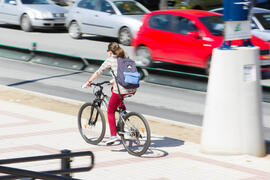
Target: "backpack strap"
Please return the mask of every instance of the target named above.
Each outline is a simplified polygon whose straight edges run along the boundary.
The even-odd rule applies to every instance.
[[[111,69],[113,68],[110,69],[112,73],[115,80],[115,82],[117,86],[118,91],[119,99],[121,103],[120,107],[123,111],[123,106],[124,108],[123,103],[123,102],[120,91],[119,85],[117,81],[116,76],[113,70]]]

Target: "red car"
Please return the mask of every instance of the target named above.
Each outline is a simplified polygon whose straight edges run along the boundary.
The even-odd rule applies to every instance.
[[[221,14],[206,11],[196,10],[163,10],[161,11],[153,11],[145,15],[143,19],[143,24],[140,29],[134,37],[132,41],[137,56],[136,61],[138,65],[147,66],[151,66],[153,61],[160,61],[198,67],[206,69],[207,74],[209,70],[210,61],[213,48],[220,47],[223,42],[223,35],[224,25]],[[260,48],[260,58],[262,61],[262,67],[266,69],[270,66],[270,43],[254,36],[252,36],[251,40],[253,44]],[[241,45],[242,40],[232,41],[232,45]]]

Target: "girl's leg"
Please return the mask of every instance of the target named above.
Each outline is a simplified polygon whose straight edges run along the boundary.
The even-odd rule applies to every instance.
[[[107,116],[108,114],[108,119],[111,135],[112,136],[116,136],[117,133],[116,128],[115,111],[116,113],[117,108],[119,105],[121,101],[120,102],[119,95],[117,94],[112,92],[112,94],[108,105]]]

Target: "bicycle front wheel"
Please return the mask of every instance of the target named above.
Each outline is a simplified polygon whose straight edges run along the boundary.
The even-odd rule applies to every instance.
[[[99,107],[94,105],[91,103],[85,103],[80,109],[78,115],[78,127],[81,135],[86,142],[92,144],[96,145],[97,144],[104,138],[106,129],[106,125],[105,118],[103,112]]]
[[[151,136],[150,129],[149,125],[145,118],[140,114],[135,112],[130,112],[125,115],[124,120],[126,122],[122,122],[121,129],[121,134],[120,136],[124,146],[127,151],[131,154],[136,156],[140,156],[144,154],[148,149],[150,145],[151,140]]]

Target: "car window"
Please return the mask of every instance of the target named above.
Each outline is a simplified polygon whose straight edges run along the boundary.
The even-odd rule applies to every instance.
[[[83,0],[78,3],[78,7],[87,9],[94,10],[95,8],[95,7],[97,0]]]
[[[258,14],[254,14],[254,15],[258,20],[264,28],[265,29],[266,29],[270,30],[270,13],[256,13]]]
[[[47,0],[22,0],[22,2],[21,0],[22,4],[51,4],[51,2]]]
[[[211,34],[215,35],[216,36],[223,36],[224,27],[224,23],[222,19],[222,16],[207,16],[203,17],[199,17],[199,20],[207,27]]]
[[[139,3],[135,1],[116,1],[112,2],[114,3],[121,13],[121,14],[126,15],[142,15],[146,13],[147,12],[149,12],[146,8]]]
[[[197,27],[196,27],[192,21],[186,18],[179,16],[173,16],[172,21],[171,19],[170,31],[173,32],[183,34],[188,34],[188,32],[193,31],[198,31]]]
[[[252,20],[251,21],[251,28],[254,29],[259,29],[255,22]]]
[[[112,6],[110,6],[112,5],[107,2],[108,1],[102,0],[99,8],[98,9],[99,11],[111,13],[115,13],[115,11],[114,11]]]
[[[165,30],[165,31],[169,31],[169,27],[170,21],[172,16],[170,15],[164,14],[160,14],[158,15],[152,15],[149,20],[149,26],[154,29]]]

